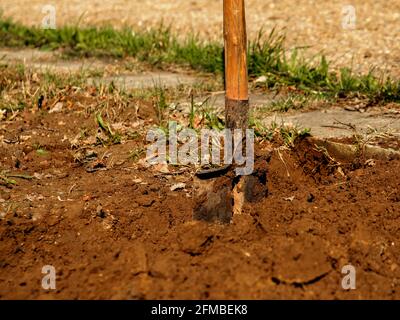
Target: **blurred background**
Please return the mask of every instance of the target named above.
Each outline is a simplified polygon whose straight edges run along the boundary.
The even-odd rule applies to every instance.
[[[262,28],[268,34],[275,26],[279,32],[286,35],[286,45],[288,49],[307,47],[305,54],[310,57],[322,51],[331,62],[333,67],[342,66],[352,67],[355,72],[367,72],[372,66],[396,76],[400,75],[400,44],[398,40],[400,33],[400,0],[360,0],[344,1],[320,0],[316,1],[306,0],[293,1],[289,0],[246,0],[249,37],[254,38]],[[56,7],[57,25],[75,25],[79,22],[80,26],[109,25],[116,27],[129,26],[133,28],[150,28],[158,25],[162,22],[183,36],[192,33],[199,34],[202,38],[222,41],[222,0],[102,0],[0,0],[0,9],[5,17],[9,17],[28,26],[41,24],[44,14],[42,10],[44,6],[50,4]],[[349,6],[354,8],[354,13],[346,11]]]

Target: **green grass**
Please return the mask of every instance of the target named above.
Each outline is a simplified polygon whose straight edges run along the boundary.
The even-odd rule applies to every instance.
[[[282,98],[274,99],[265,109],[265,111],[274,112],[286,112],[290,110],[298,110],[306,108],[308,105],[316,99],[315,97],[311,96],[295,94],[290,94]]]
[[[128,159],[132,160],[133,162],[137,162],[143,154],[145,154],[146,149],[142,147],[138,147],[134,149],[129,153]]]
[[[261,140],[266,140],[271,141],[275,138],[279,136],[285,146],[293,148],[297,139],[301,139],[310,135],[311,133],[311,128],[302,128],[297,125],[281,123],[280,124],[275,121],[273,121],[267,126],[262,123],[258,118],[251,114],[249,121],[249,128],[253,129],[256,137]]]
[[[48,152],[45,147],[44,147],[37,143],[35,143],[31,146],[36,150],[36,154],[40,156],[45,156],[49,153]]]
[[[45,100],[50,101],[62,97],[67,89],[80,87],[86,85],[86,80],[89,75],[86,71],[82,70],[78,73],[64,74],[58,74],[54,73],[50,70],[46,70],[38,73],[29,68],[25,68],[24,64],[8,65],[0,62],[0,109],[2,113],[1,117],[7,117],[8,114],[13,114],[28,107],[39,107],[39,100]]]
[[[111,27],[102,27],[98,28],[90,27],[82,28],[75,26],[66,26],[53,30],[47,30],[36,27],[27,27],[9,20],[0,18],[0,45],[10,47],[32,47],[51,50],[62,49],[65,54],[84,56],[107,56],[121,58],[130,56],[159,67],[172,64],[182,65],[197,70],[218,74],[222,74],[224,68],[223,47],[221,42],[205,42],[195,35],[191,35],[181,41],[168,27],[162,26],[151,30],[134,32],[128,28],[118,30]],[[400,81],[376,76],[372,71],[365,75],[353,74],[350,69],[344,68],[337,72],[332,71],[328,61],[323,55],[310,60],[303,59],[297,50],[287,52],[284,46],[285,37],[272,30],[268,35],[261,31],[256,39],[249,42],[248,55],[248,65],[250,78],[254,78],[263,75],[267,76],[267,81],[260,85],[266,88],[275,88],[281,86],[292,86],[300,91],[332,97],[348,97],[361,96],[376,102],[400,102]]]
[[[167,114],[168,108],[166,88],[160,83],[154,83],[152,95],[154,100],[153,103],[156,114],[157,119],[159,127],[165,127],[167,126],[166,121],[167,123]]]
[[[163,63],[170,63],[185,64],[193,68],[210,72],[223,71],[223,58],[221,45],[215,43],[204,43],[195,36],[190,36],[182,43],[172,34],[170,28],[162,26],[148,31],[142,31],[135,33],[130,29],[117,30],[110,27],[93,28],[95,27],[83,28],[68,26],[57,29],[42,29],[38,27],[28,27],[0,18],[0,45],[11,47],[18,47],[29,46],[47,50],[64,49],[66,54],[84,56],[108,56],[115,57],[134,56],[140,60],[156,65]]]
[[[95,119],[97,124],[102,131],[106,133],[109,139],[106,142],[110,144],[117,144],[121,143],[121,137],[118,133],[114,133],[111,128],[110,124],[104,120],[101,114],[101,112],[98,112]],[[101,142],[103,145],[105,141],[101,141]]]

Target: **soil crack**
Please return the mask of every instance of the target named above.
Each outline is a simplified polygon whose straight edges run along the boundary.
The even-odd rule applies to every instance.
[[[293,286],[297,288],[299,288],[317,283],[318,282],[325,278],[329,273],[330,275],[331,269],[330,271],[323,273],[309,280],[303,281],[289,281],[282,279],[279,278],[275,276],[274,275],[271,279],[275,284],[279,285],[281,284]]]

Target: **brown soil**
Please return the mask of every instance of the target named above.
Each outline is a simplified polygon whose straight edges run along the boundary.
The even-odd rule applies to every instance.
[[[233,216],[232,224],[210,224],[192,220],[192,169],[170,167],[169,171],[143,167],[128,158],[129,152],[142,144],[140,139],[128,140],[121,144],[94,147],[97,158],[83,165],[76,161],[77,156],[66,136],[75,136],[83,126],[88,128],[95,127],[92,115],[67,111],[60,113],[24,112],[21,117],[1,127],[0,134],[3,138],[0,154],[0,166],[14,174],[29,173],[34,179],[15,178],[17,186],[0,186],[0,299],[30,298],[115,299],[254,299],[305,298],[309,299],[400,298],[400,246],[398,239],[400,228],[400,160],[339,164],[317,150],[305,139],[292,150],[282,148],[274,151],[267,167],[268,195],[257,202],[244,205],[243,214]],[[341,268],[348,264],[354,265],[357,272],[357,290],[345,291],[341,288]],[[48,292],[41,287],[43,265],[54,265],[57,273],[57,290]],[[268,142],[257,145],[259,155],[264,155],[272,148]],[[170,187],[177,183],[186,183],[185,188],[171,191]]]
[[[394,135],[381,135],[379,136],[371,137],[371,138],[364,141],[361,143],[365,143],[387,149],[400,150],[400,140],[398,136]],[[359,139],[356,138],[358,137],[344,137],[342,138],[333,138],[330,140],[337,142],[348,144],[352,144],[355,145],[360,143]]]

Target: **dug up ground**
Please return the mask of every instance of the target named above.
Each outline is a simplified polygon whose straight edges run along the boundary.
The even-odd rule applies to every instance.
[[[315,146],[310,137],[297,138],[288,145],[279,130],[273,131],[270,139],[257,139],[256,154],[262,158],[271,155],[267,165],[268,195],[257,202],[245,205],[241,214],[236,214],[230,224],[212,224],[192,220],[194,168],[189,166],[145,166],[143,161],[145,145],[144,131],[159,120],[153,101],[143,97],[131,98],[128,103],[100,88],[65,86],[63,90],[45,99],[41,105],[19,110],[8,111],[0,126],[1,147],[0,152],[1,173],[0,200],[0,299],[343,299],[400,299],[400,191],[400,159],[367,159],[361,151],[354,159],[335,157]],[[342,288],[342,267],[350,264],[356,268],[356,290],[347,291]],[[45,264],[56,268],[56,290],[43,290],[41,283]],[[64,108],[49,112],[61,100]]]

